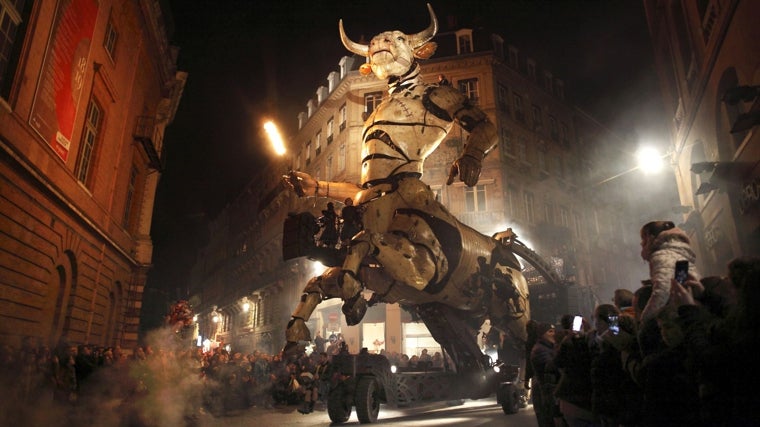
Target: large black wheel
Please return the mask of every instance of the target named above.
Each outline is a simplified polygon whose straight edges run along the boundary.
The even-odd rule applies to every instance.
[[[380,404],[379,394],[380,390],[376,380],[372,377],[361,377],[358,382],[355,397],[357,416],[361,424],[377,422]]]
[[[499,390],[499,399],[504,413],[508,415],[515,414],[519,411],[520,403],[521,402],[520,395],[518,388],[511,384],[507,384],[502,386]]]
[[[352,411],[352,405],[346,392],[346,388],[344,384],[339,384],[338,386],[330,390],[328,398],[327,407],[328,415],[332,422],[337,424],[345,422],[349,419]]]

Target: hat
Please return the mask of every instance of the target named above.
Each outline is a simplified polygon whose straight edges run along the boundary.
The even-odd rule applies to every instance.
[[[539,337],[543,336],[546,332],[552,329],[554,329],[554,325],[550,323],[543,323],[543,322],[538,324],[537,329],[537,336]]]

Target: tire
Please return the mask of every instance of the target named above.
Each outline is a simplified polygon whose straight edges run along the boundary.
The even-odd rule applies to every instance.
[[[341,384],[335,388],[330,390],[327,403],[327,409],[330,420],[334,423],[338,424],[346,422],[350,418],[352,411],[352,405],[345,392],[345,385]]]
[[[373,423],[377,421],[379,412],[380,405],[379,392],[380,392],[378,384],[374,377],[363,377],[358,380],[355,399],[357,416],[361,424]]]
[[[501,403],[502,409],[505,414],[508,415],[516,414],[519,410],[520,404],[520,397],[518,389],[513,385],[509,384],[501,387],[499,391],[499,400]]]

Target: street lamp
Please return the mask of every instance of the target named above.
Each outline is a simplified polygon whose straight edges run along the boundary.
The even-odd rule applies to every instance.
[[[663,159],[671,155],[670,153],[662,154],[652,147],[645,146],[638,149],[636,154],[637,162],[636,166],[601,181],[591,186],[595,187],[617,178],[628,174],[637,170],[641,170],[644,174],[651,174],[659,172],[663,166]]]
[[[279,156],[283,156],[286,152],[285,145],[281,135],[276,125],[272,121],[268,121],[264,124],[264,128],[275,152]]]

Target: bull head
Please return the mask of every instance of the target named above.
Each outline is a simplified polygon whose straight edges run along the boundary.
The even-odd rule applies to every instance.
[[[431,5],[427,4],[431,20],[430,26],[417,34],[407,35],[400,31],[389,31],[383,32],[373,37],[368,45],[357,43],[349,39],[345,33],[342,20],[338,21],[341,40],[346,48],[353,53],[366,57],[371,70],[379,79],[385,79],[391,76],[401,76],[408,72],[413,63],[415,58],[426,59],[433,55],[437,45],[430,41],[437,32],[438,26],[436,17]]]

